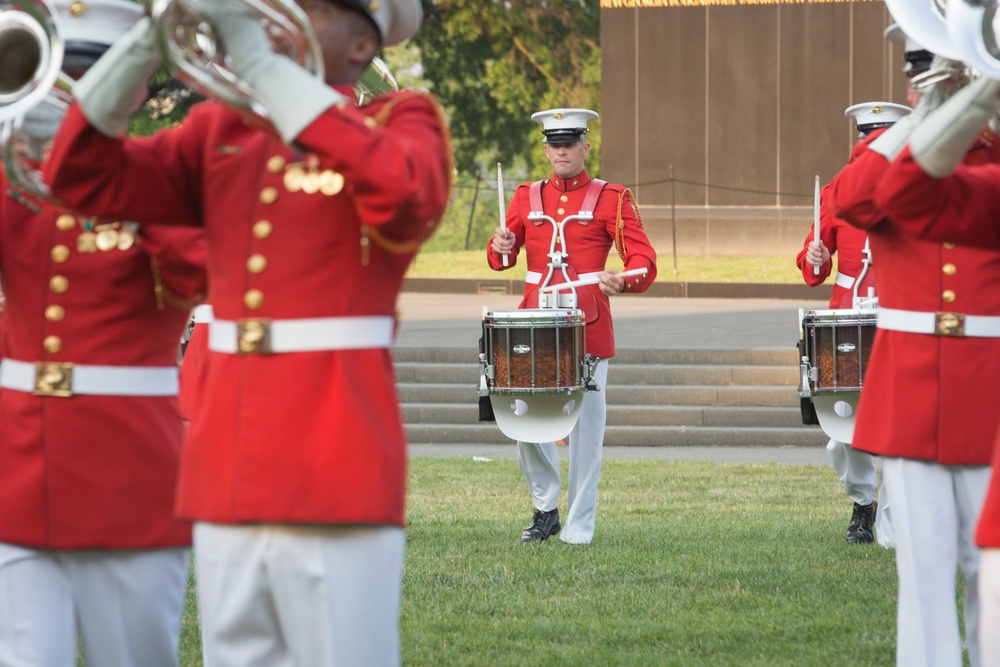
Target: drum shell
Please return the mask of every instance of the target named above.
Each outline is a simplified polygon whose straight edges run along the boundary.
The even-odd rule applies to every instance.
[[[863,380],[875,339],[877,310],[826,310],[822,311],[807,311],[803,314],[802,327],[806,353],[810,367],[809,379],[810,389],[813,394],[832,393],[850,391],[856,392],[861,391]]]
[[[484,315],[483,324],[484,349],[492,375],[488,382],[489,393],[495,395],[562,393],[579,390],[584,387],[583,364],[585,356],[585,321],[583,311],[578,309],[521,309],[512,311],[489,311]]]

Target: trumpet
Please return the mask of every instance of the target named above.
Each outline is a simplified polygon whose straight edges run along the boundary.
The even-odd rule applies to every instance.
[[[204,96],[214,98],[240,114],[253,124],[277,135],[265,109],[254,98],[251,88],[226,66],[226,54],[214,32],[211,23],[186,6],[183,0],[155,0],[151,8],[151,17],[156,27],[164,63],[173,77]],[[270,39],[273,50],[288,57],[311,73],[319,80],[323,81],[323,56],[311,24],[303,11],[291,0],[232,0],[243,3],[262,23]]]
[[[5,65],[0,76],[0,145],[3,167],[11,187],[38,200],[59,203],[50,193],[36,166],[41,160],[44,146],[51,137],[32,134],[25,125],[25,116],[40,107],[48,109],[50,117],[65,111],[72,99],[73,80],[61,72],[64,51],[62,33],[57,13],[43,0],[10,0],[0,4],[0,61]]]
[[[944,80],[951,79],[962,85],[978,74],[1000,80],[1000,41],[997,34],[997,14],[1000,7],[997,0],[886,0],[886,5],[893,18],[906,34],[930,52],[954,62],[945,67],[935,69],[913,79],[912,84],[917,91]]]
[[[57,14],[42,0],[10,0],[0,4],[0,62],[5,63],[0,75],[0,119],[5,120],[21,116],[42,101],[53,87],[61,71],[63,52],[63,42]]]
[[[172,76],[203,96],[213,98],[231,108],[256,126],[277,135],[265,109],[255,99],[249,86],[226,65],[226,52],[216,36],[211,23],[186,6],[183,0],[155,0],[151,10],[165,64]],[[232,0],[244,4],[249,11],[261,21],[275,52],[286,56],[311,73],[319,80],[323,80],[323,55],[308,17],[292,0]],[[374,96],[398,89],[398,84],[383,60],[375,58],[355,85],[355,96],[359,105],[367,104]]]

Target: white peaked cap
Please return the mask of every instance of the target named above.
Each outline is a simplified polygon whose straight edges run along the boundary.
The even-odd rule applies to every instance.
[[[50,4],[58,14],[64,42],[87,42],[107,46],[111,45],[134,25],[145,13],[142,5],[128,0],[50,0]]]
[[[904,105],[879,101],[877,102],[868,102],[850,106],[845,111],[845,115],[853,120],[859,130],[873,126],[889,126],[910,113],[912,109]]]
[[[372,19],[378,27],[381,37],[383,46],[390,46],[404,41],[413,35],[420,26],[422,19],[422,8],[419,0],[360,0],[358,4]]]
[[[545,143],[570,143],[583,140],[588,130],[587,123],[596,119],[600,116],[595,112],[587,109],[569,108],[560,108],[537,112],[531,115],[531,119],[544,125],[542,131]]]

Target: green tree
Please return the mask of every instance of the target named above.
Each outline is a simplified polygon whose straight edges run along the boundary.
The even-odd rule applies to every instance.
[[[529,118],[534,111],[557,107],[580,107],[599,110],[600,59],[599,40],[599,3],[593,0],[424,0],[424,24],[413,40],[420,49],[424,77],[449,114],[457,170],[461,173],[476,174],[496,160],[508,162],[521,157],[532,173],[541,176],[548,172],[537,149],[540,127]],[[599,164],[599,130],[591,134],[592,149],[587,168],[595,175]]]

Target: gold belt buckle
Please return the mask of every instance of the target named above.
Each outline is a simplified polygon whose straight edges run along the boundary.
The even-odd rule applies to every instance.
[[[253,355],[271,354],[271,323],[269,319],[248,318],[237,321],[238,351],[240,355]]]
[[[38,396],[67,397],[73,396],[72,384],[73,372],[73,363],[55,363],[37,362],[35,370],[35,386],[33,394]]]
[[[935,334],[939,336],[956,337],[965,337],[964,329],[965,315],[960,313],[942,312],[935,312]]]

